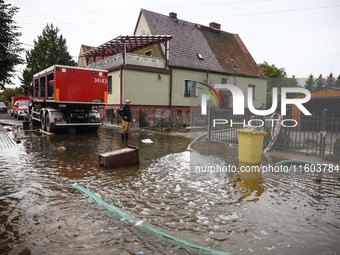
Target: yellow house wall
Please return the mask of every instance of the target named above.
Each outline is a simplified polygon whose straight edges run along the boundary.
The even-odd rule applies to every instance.
[[[172,82],[173,80],[172,89],[172,106],[188,106],[199,105],[201,100],[199,94],[200,96],[201,91],[197,91],[198,93],[196,97],[186,97],[184,96],[185,80],[194,80],[203,82],[206,78],[206,73],[198,71],[187,70],[177,69],[173,69],[172,72]]]
[[[156,105],[169,106],[169,86],[170,82],[169,78],[169,74],[158,73],[156,72],[151,72],[132,70],[123,70],[123,103],[127,99],[131,99],[131,104],[140,105]],[[161,79],[157,78],[160,74]]]
[[[158,44],[156,44],[151,46],[150,46],[146,48],[141,49],[137,51],[133,52],[134,54],[145,55],[145,52],[152,50],[152,55],[153,57],[157,57],[161,58],[163,57],[159,49]]]
[[[135,30],[135,35],[142,35],[142,30],[146,31],[145,32],[144,35],[152,35],[147,23],[143,14],[142,13],[139,20],[137,23],[136,32]],[[132,53],[136,54],[145,55],[145,52],[151,50],[152,50],[152,56],[157,57],[163,57],[161,53],[157,44],[134,52]]]
[[[112,94],[108,94],[108,104],[120,104],[120,70],[116,70],[108,73],[108,76],[112,76]]]
[[[137,26],[135,31],[135,35],[140,35],[142,34],[142,30],[143,30],[145,31],[144,35],[152,35],[145,18],[143,12],[140,16],[138,23],[137,21]]]
[[[244,96],[245,108],[248,108],[248,103],[247,105],[248,99],[248,85],[255,85],[255,100],[253,100],[253,104],[255,108],[259,108],[264,102],[266,105],[267,84],[267,82],[265,79],[253,78],[242,77],[238,77],[236,78],[237,82],[236,81],[237,85],[243,92]],[[234,79],[235,81],[235,76]]]
[[[132,70],[125,70],[123,72],[123,103],[127,98],[137,105],[156,105],[169,106],[170,75],[161,73]],[[177,69],[173,69],[172,74],[173,79],[172,90],[172,106],[197,106],[201,104],[201,94],[205,92],[197,88],[197,96],[193,97],[185,97],[184,92],[185,80],[194,80],[206,83],[207,77],[207,73],[199,71]],[[255,90],[255,99],[253,102],[255,108],[259,108],[261,104],[266,102],[266,90],[267,82],[263,79],[253,78],[237,77],[214,73],[208,73],[208,83],[210,85],[221,84],[221,77],[229,78],[228,83],[235,85],[235,80],[238,87],[242,90],[245,97],[245,106],[247,109],[247,93],[248,85],[252,84],[256,85]],[[120,70],[110,71],[108,75],[112,77],[112,94],[108,94],[108,104],[120,104]],[[232,97],[230,97],[229,103],[229,107],[232,108]],[[197,86],[205,88],[202,84]],[[161,79],[157,78],[160,73]],[[212,106],[214,104],[212,100],[211,102]],[[214,97],[217,102],[218,98]]]
[[[172,106],[197,106],[201,104],[201,94],[205,92],[197,88],[197,96],[193,97],[185,97],[184,92],[185,80],[194,80],[202,82],[207,83],[207,73],[200,71],[185,70],[179,69],[173,69],[173,73]],[[222,77],[229,78],[228,83],[234,85],[236,81],[237,86],[242,90],[245,97],[245,106],[247,109],[247,93],[248,85],[252,84],[256,85],[255,90],[255,100],[253,100],[254,107],[258,108],[264,103],[266,102],[266,93],[267,81],[263,79],[255,78],[237,77],[215,73],[208,73],[208,84],[211,85],[220,84]],[[229,102],[229,107],[232,107],[232,96]],[[207,88],[203,85],[199,85],[201,88]],[[217,98],[214,99],[218,100]]]

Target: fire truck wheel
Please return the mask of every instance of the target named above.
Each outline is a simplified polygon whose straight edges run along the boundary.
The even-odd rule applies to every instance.
[[[53,129],[50,122],[50,117],[48,113],[46,115],[46,119],[45,117],[46,121],[46,131],[51,132],[53,131]]]
[[[41,114],[41,129],[45,131],[46,131],[45,117],[44,114]]]

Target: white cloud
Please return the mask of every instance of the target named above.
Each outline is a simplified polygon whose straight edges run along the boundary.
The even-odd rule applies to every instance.
[[[31,45],[48,22],[60,28],[60,32],[66,39],[71,56],[78,56],[81,44],[97,46],[120,35],[127,35],[132,34],[141,8],[161,13],[167,15],[172,11],[178,13],[178,18],[205,25],[212,21],[220,23],[225,31],[239,34],[250,52],[257,63],[265,61],[285,68],[289,76],[294,74],[298,77],[307,77],[311,72],[316,76],[321,73],[326,77],[331,70],[337,77],[340,72],[340,51],[338,45],[340,45],[340,37],[338,26],[340,19],[339,13],[340,7],[339,1],[333,0],[317,1],[313,0],[287,1],[269,0],[217,0],[212,2],[208,0],[160,2],[152,0],[144,1],[120,1],[98,0],[94,2],[89,0],[77,1],[61,0],[57,2],[49,0],[32,0],[28,1],[12,0],[12,4],[20,8],[19,12],[15,17],[23,35],[19,41]],[[321,7],[337,5],[337,7],[319,8]]]

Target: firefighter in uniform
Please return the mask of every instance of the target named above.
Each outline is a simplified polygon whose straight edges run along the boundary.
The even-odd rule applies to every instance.
[[[131,123],[131,115],[130,102],[131,102],[128,98],[124,107],[121,107],[119,111],[119,113],[122,118],[122,130],[121,132],[122,140],[126,139],[127,141],[128,139]]]

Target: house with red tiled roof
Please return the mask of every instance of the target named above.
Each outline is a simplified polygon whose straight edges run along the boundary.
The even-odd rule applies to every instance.
[[[131,105],[136,109],[170,109],[175,111],[178,116],[186,114],[190,111],[190,106],[199,106],[201,102],[199,84],[203,83],[213,86],[217,84],[232,84],[240,87],[246,97],[249,86],[253,89],[253,107],[260,107],[266,100],[266,90],[267,82],[265,77],[242,41],[239,35],[222,31],[220,24],[213,22],[206,26],[186,21],[178,18],[176,12],[165,15],[142,9],[140,12],[134,32],[134,36],[126,37],[118,37],[83,54],[89,67],[109,70],[109,84],[108,107],[116,107],[124,103],[127,98],[131,100]],[[232,108],[232,96],[230,91],[219,90],[222,101],[222,108]],[[103,60],[89,63],[99,57]]]
[[[94,48],[96,47],[85,45],[82,44],[80,50],[78,60],[78,65],[76,66],[81,67],[85,67],[87,65],[85,57],[81,56],[85,53]],[[94,62],[93,59],[90,61]]]

